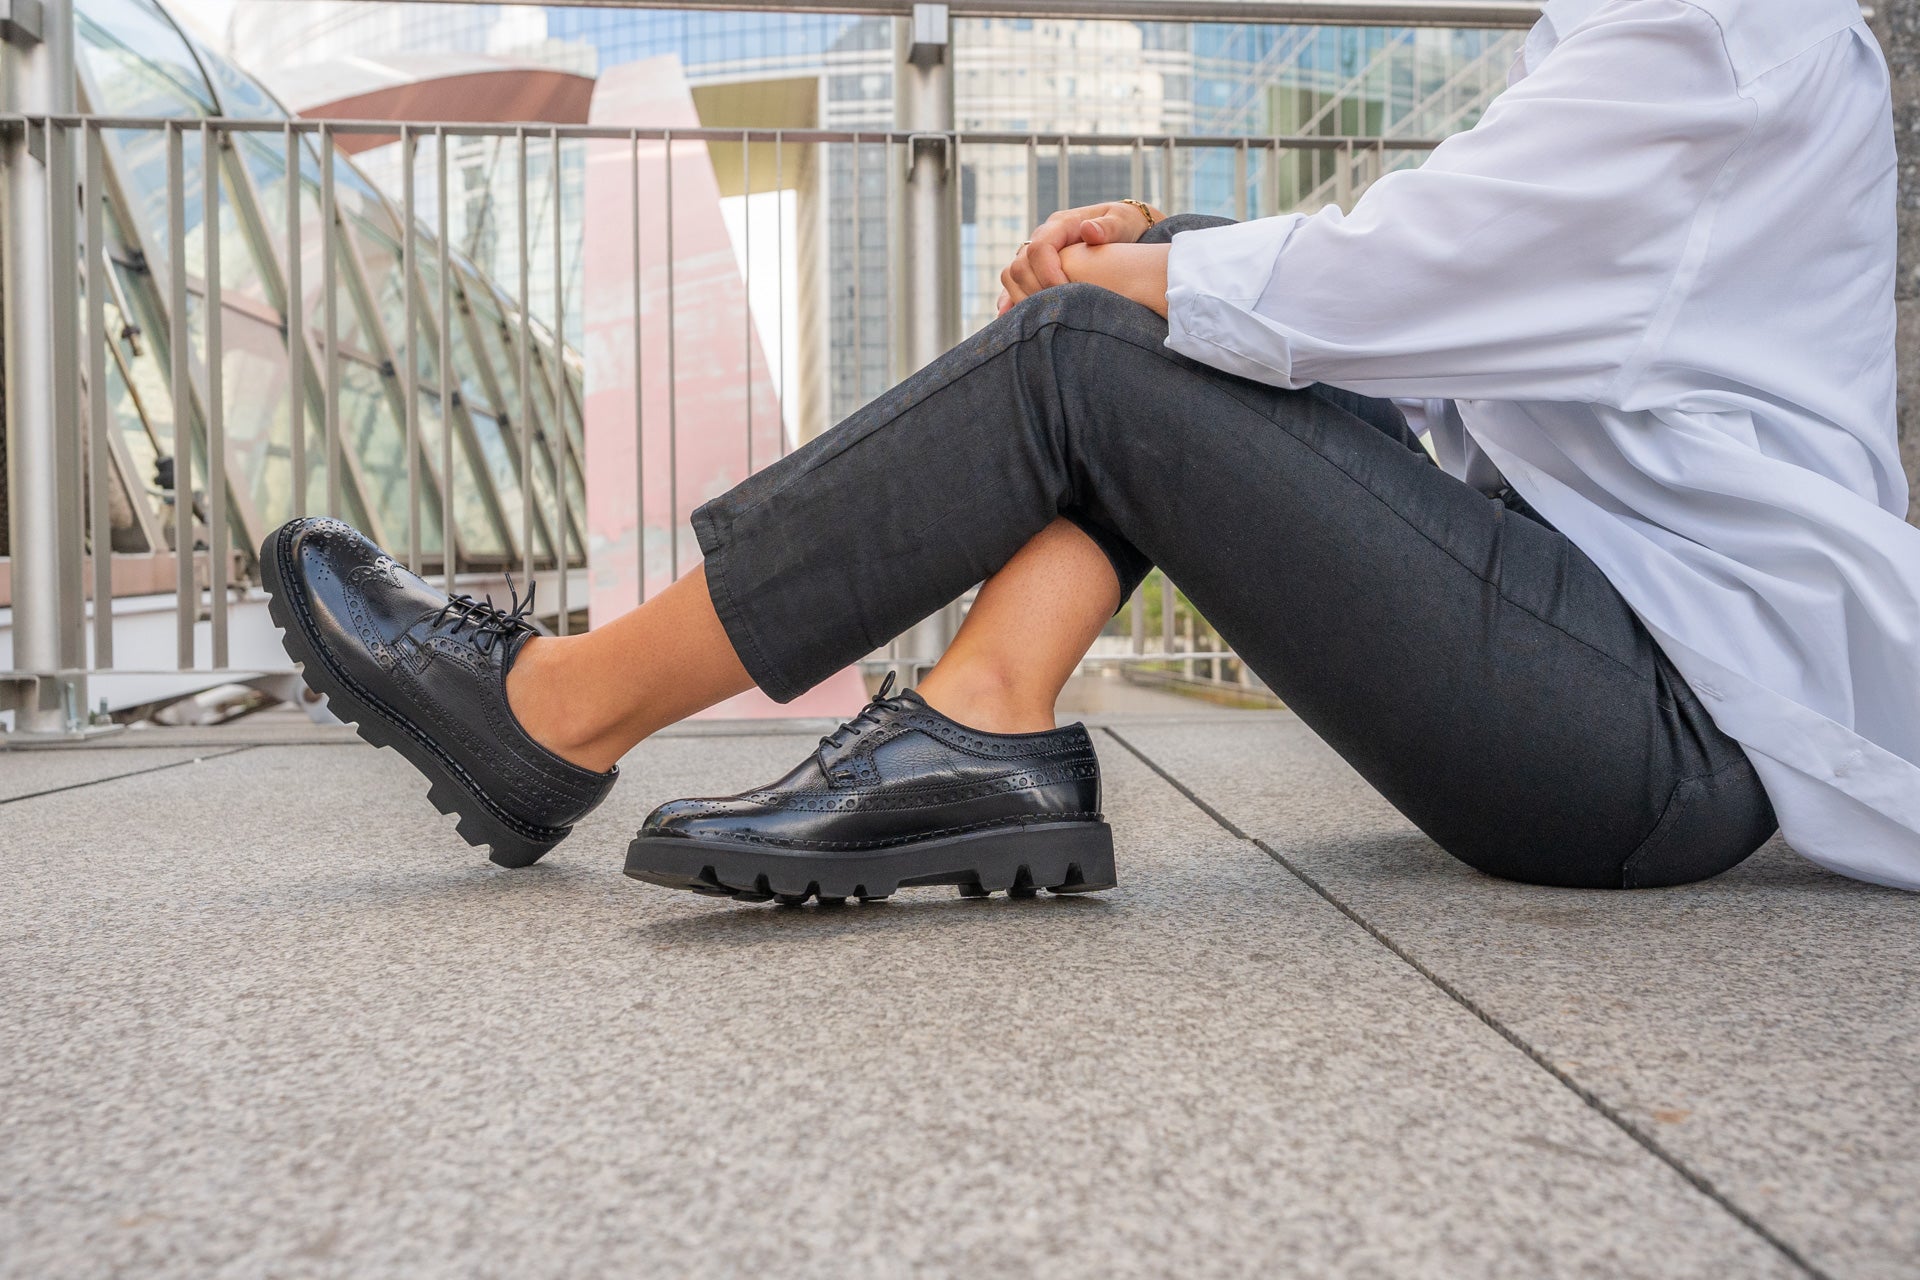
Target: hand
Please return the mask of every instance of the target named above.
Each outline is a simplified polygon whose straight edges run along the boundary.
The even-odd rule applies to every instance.
[[[1055,212],[1032,235],[1001,274],[1003,289],[996,309],[1000,313],[1044,288],[1066,283],[1069,278],[1061,266],[1060,253],[1072,245],[1101,245],[1130,244],[1138,240],[1150,224],[1148,218],[1133,205],[1115,201]],[[1156,209],[1154,221],[1162,217]]]
[[[1092,284],[1120,294],[1148,307],[1164,317],[1167,313],[1168,267],[1172,247],[1167,244],[1142,245],[1130,243],[1097,246],[1084,243],[1067,247],[1060,255],[1064,272],[1070,281]]]

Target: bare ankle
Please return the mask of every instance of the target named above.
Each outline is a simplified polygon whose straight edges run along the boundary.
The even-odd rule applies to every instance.
[[[942,663],[929,672],[915,689],[936,711],[965,726],[991,733],[1017,733],[1046,731],[1055,727],[1054,698],[993,667],[981,664],[952,669],[954,664]]]
[[[537,636],[524,643],[506,677],[508,705],[524,731],[542,746],[574,764],[600,773],[612,767],[632,744],[621,740],[611,726],[599,724],[590,702],[577,698],[566,676],[566,640]]]

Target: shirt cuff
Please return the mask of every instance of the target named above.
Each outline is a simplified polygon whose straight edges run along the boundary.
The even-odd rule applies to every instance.
[[[1178,353],[1221,370],[1274,385],[1292,386],[1290,353],[1273,328],[1252,312],[1274,272],[1279,256],[1305,215],[1291,214],[1224,226],[1180,232],[1172,238],[1168,263],[1167,309],[1169,332],[1165,345]]]

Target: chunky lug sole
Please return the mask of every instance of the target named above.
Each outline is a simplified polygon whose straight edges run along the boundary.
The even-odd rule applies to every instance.
[[[305,597],[284,560],[284,536],[277,531],[260,557],[271,619],[283,630],[283,646],[300,667],[306,685],[327,697],[330,712],[353,727],[358,736],[372,745],[395,750],[430,780],[428,799],[440,813],[459,817],[455,830],[471,847],[488,847],[490,860],[503,867],[522,868],[534,863],[569,834],[572,828],[545,828],[517,821],[488,798],[460,765],[440,749],[424,731],[361,686],[338,665],[315,635]]]
[[[811,852],[720,839],[642,834],[631,842],[625,865],[626,876],[661,886],[750,902],[774,901],[797,906],[816,896],[824,904],[885,899],[901,888],[954,884],[965,897],[985,897],[1001,889],[1016,897],[1031,897],[1041,889],[1057,894],[1087,893],[1115,887],[1112,832],[1104,821],[1041,821],[895,845],[871,851]]]

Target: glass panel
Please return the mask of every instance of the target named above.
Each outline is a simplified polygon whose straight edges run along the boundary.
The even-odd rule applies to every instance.
[[[150,260],[165,264],[170,236],[167,183],[166,140],[163,130],[103,130],[107,158],[120,179],[132,219],[131,226],[121,227],[121,238],[141,246]],[[238,167],[229,162],[223,166],[220,211],[222,290],[267,306],[270,299],[261,282],[261,263],[254,257],[251,240],[245,233],[236,202]],[[184,261],[187,278],[196,285],[204,275],[204,181],[202,173],[202,138],[190,130],[182,140]],[[143,287],[164,291],[164,281],[150,276]]]
[[[348,225],[355,240],[382,328],[398,359],[406,343],[406,322],[402,247],[397,239],[356,211],[347,215]],[[422,378],[432,377],[432,356],[424,339],[423,324]],[[437,302],[437,295],[422,299],[430,306]],[[422,244],[419,251],[424,254],[428,247]]]
[[[583,424],[580,407],[584,402],[584,366],[579,354],[572,348],[565,348],[563,352],[563,367],[565,371],[565,379],[571,394],[566,420],[577,454],[584,455],[584,443]]]
[[[132,470],[129,477],[135,500],[146,505],[150,513],[155,504],[153,479],[158,452],[153,436],[142,419],[139,408],[117,362],[109,358],[107,362],[107,402],[113,425],[120,431],[131,461]],[[125,534],[116,526],[113,538],[113,551],[147,550],[145,539],[137,527]],[[109,308],[109,332],[116,331],[115,313]]]
[[[221,114],[229,117],[249,119],[285,119],[289,113],[257,80],[200,42],[194,39],[190,43],[217,94]]]
[[[116,429],[125,436],[128,414],[136,419],[134,426],[145,438],[144,427],[137,423],[137,415],[111,351],[124,324],[110,295],[103,299],[103,329],[108,347],[104,360],[105,376],[99,388],[87,387],[80,404],[82,415],[91,415],[89,396],[98,395],[103,400],[109,419],[109,440]],[[146,504],[148,500],[143,492],[129,492],[119,467],[109,462],[105,471],[110,478],[108,493],[109,526],[107,552],[136,552],[150,549],[134,514],[134,503]],[[89,287],[101,285],[98,277],[90,281],[86,278],[87,262],[75,276],[82,317],[87,314]],[[102,335],[88,331],[83,318],[79,336],[87,343],[86,352]],[[93,549],[92,530],[87,531],[89,551]],[[85,445],[90,452],[93,447],[90,438]],[[92,419],[84,417],[82,429]]]
[[[542,524],[553,527],[557,512],[551,460],[544,437],[536,436],[534,443],[534,490],[537,525]],[[541,539],[540,555],[550,568],[553,562],[551,541],[543,535]]]
[[[490,516],[485,493],[473,468],[473,461],[461,438],[456,434],[453,453],[454,463],[453,500],[463,555],[500,557],[506,555],[506,548]],[[437,471],[441,456],[442,405],[435,391],[422,394],[420,415],[421,437]]]
[[[559,407],[559,420],[565,423],[566,432],[574,442],[575,454],[567,459],[564,471],[570,522],[576,521],[585,509],[585,501],[582,476],[573,458],[581,455],[583,448],[581,441],[582,432],[579,417],[563,389]],[[551,376],[553,353],[551,347],[536,347],[535,377],[539,380],[539,394],[536,401],[543,432],[551,432],[555,417],[555,404]],[[562,452],[558,438],[549,436],[545,443],[559,456]]]
[[[471,317],[465,313],[465,307],[476,292],[473,281],[462,271],[456,277],[457,290],[453,299],[454,321],[451,331],[453,367],[460,380],[461,396],[469,403],[491,408],[492,396],[480,371],[478,358],[470,342]]]
[[[453,370],[458,379],[457,389],[463,399],[491,409],[490,399],[479,377],[467,340],[466,327],[459,314],[460,291],[467,282],[456,260],[454,264],[451,301],[455,312],[455,322],[450,333],[453,351]],[[420,259],[424,311],[437,318],[440,296],[437,251],[426,238],[422,237]],[[428,359],[437,370],[437,332],[431,336],[435,345]]]
[[[580,471],[572,460],[568,458],[565,469],[568,496],[567,529],[567,538],[570,562],[583,562],[584,557],[580,546],[579,531],[585,512],[585,505]]]
[[[379,191],[358,169],[346,154],[335,150],[336,173],[335,177],[337,197],[343,209],[350,208],[364,218],[377,219],[390,228],[397,228],[399,219],[388,210],[387,203]]]
[[[472,328],[477,331],[480,349],[479,356],[490,370],[507,404],[493,407],[510,413],[517,402],[517,359],[515,346],[505,330],[499,301],[490,288],[483,281],[480,286],[471,290],[467,296],[472,313]]]
[[[431,459],[441,458],[441,416],[438,363],[438,265],[431,243],[422,237],[420,244],[421,294],[418,356],[421,436]],[[508,549],[489,513],[483,482],[492,481],[499,493],[501,480],[511,482],[513,476],[491,471],[485,479],[474,472],[473,461],[462,440],[456,439],[454,497],[464,553],[481,556],[504,556]],[[465,326],[458,314],[455,296],[456,320],[452,333],[454,348],[453,369],[461,375],[456,393],[472,414],[484,415],[488,408],[484,385],[480,381],[465,342]],[[387,265],[387,274],[397,281],[401,278],[397,248],[382,237],[378,253],[394,255],[377,259]],[[405,330],[404,310],[391,337],[397,342]],[[485,432],[478,433],[483,453],[493,457]],[[516,487],[511,510],[517,510],[519,499]],[[497,436],[498,427],[489,416],[488,421]],[[376,270],[370,260],[369,276]]]
[[[516,544],[521,535],[522,493],[518,480],[518,462],[512,451],[513,446],[496,417],[490,413],[469,407],[469,412],[485,465]],[[547,543],[543,536],[536,533],[537,545],[544,553]]]
[[[389,539],[404,539],[408,528],[407,484],[404,428],[395,419],[378,369],[357,359],[343,358],[340,363],[340,413],[343,444],[356,459],[370,506]],[[441,548],[439,505],[431,485],[422,484],[423,553],[438,554]]]
[[[142,286],[144,278],[115,262],[114,268],[136,309],[136,322],[143,331],[137,355],[124,340],[117,347],[129,367],[130,392],[138,411],[121,421],[140,484],[154,485],[154,463],[159,456],[171,450],[173,434],[172,399],[152,342],[153,315],[141,309],[146,296]],[[118,313],[117,307],[108,307],[110,317]],[[114,332],[122,328],[109,320]]]
[[[382,373],[358,359],[341,360],[341,416],[344,442],[353,452],[386,535],[404,549],[409,523],[404,423],[395,420]],[[479,556],[503,557],[507,550],[490,517],[488,505],[469,453],[455,438],[453,489],[456,519],[464,551]],[[422,445],[433,466],[421,473],[422,519],[421,551],[425,555],[439,555],[443,546],[441,509],[431,477],[441,457],[443,419],[438,394],[423,387],[418,415]]]
[[[328,494],[327,472],[328,468],[324,419],[317,394],[320,371],[310,364],[306,366],[307,404],[302,420],[305,443],[306,481],[300,514],[323,514],[327,512]],[[344,396],[342,406],[343,456],[347,458],[342,488],[342,518],[357,528],[366,530],[371,528],[367,505],[356,491],[352,472],[354,457],[352,440],[348,432],[348,415]]]
[[[137,116],[196,116],[216,114],[216,99],[188,45],[156,5],[147,0],[78,0],[75,6],[75,32],[80,68],[86,81],[88,105],[95,113]]]
[[[235,152],[251,177],[259,197],[257,211],[266,228],[274,255],[283,262],[286,254],[286,149],[283,135],[234,134]],[[324,329],[319,158],[315,138],[304,137],[301,144],[301,266],[307,328],[318,355]],[[335,260],[341,281],[337,301],[337,331],[342,346],[372,354],[345,281],[345,257]],[[343,158],[336,169],[336,205],[352,227],[364,203],[356,188],[364,186]],[[277,263],[272,269],[284,279],[284,271]],[[223,240],[223,268],[227,259]]]
[[[231,308],[223,309],[223,383],[226,393],[225,427],[228,443],[228,465],[232,486],[249,494],[263,526],[276,527],[296,514],[292,500],[287,368],[284,339],[279,330]]]
[[[578,464],[569,456],[566,468],[567,489],[569,513],[571,519],[576,522],[580,520],[586,509],[582,476]]]
[[[136,130],[103,130],[102,138],[107,158],[118,177],[129,207],[125,238],[139,245],[152,260],[164,266],[169,242],[166,135],[161,129]],[[198,134],[190,132],[183,138],[183,205],[188,277],[198,276],[203,256],[200,229],[203,186],[200,166],[201,148]],[[157,276],[143,278],[142,288],[164,289]]]
[[[285,189],[286,167],[284,138],[280,135],[245,133],[233,134],[235,155],[250,177],[259,202],[257,210],[271,238],[273,251],[277,258],[285,258]]]
[[[536,517],[550,526],[557,526],[559,512],[554,496],[554,470],[549,441],[543,436],[536,440],[534,452]],[[571,560],[580,561],[581,555],[577,526],[584,507],[570,504],[566,539]],[[569,494],[578,491],[577,471],[568,465]],[[552,565],[550,543],[543,537],[541,544],[541,554],[547,557],[547,565]]]
[[[325,298],[319,191],[316,184],[303,199],[302,252],[302,287],[307,299],[307,329],[315,343],[323,353],[322,338],[325,332]],[[335,334],[342,347],[370,355],[371,350],[346,280],[347,267],[343,256],[335,256]]]
[[[242,149],[237,146],[223,155],[222,183],[220,213],[220,256],[222,295],[225,299],[243,298],[263,308],[271,307],[279,291],[269,292],[265,282],[269,275],[277,284],[280,278],[278,263],[257,261],[252,240],[247,233],[241,215],[241,202],[252,198],[244,189],[245,166]],[[277,253],[276,245],[262,246],[267,253]]]

